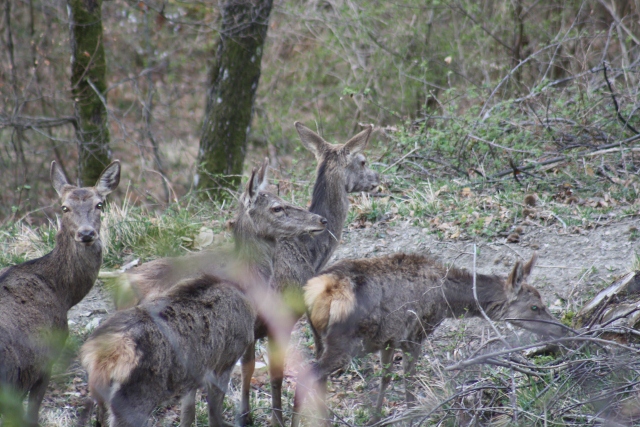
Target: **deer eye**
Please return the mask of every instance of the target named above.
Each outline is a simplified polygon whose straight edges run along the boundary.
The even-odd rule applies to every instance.
[[[364,167],[365,167],[366,163],[366,161],[364,160],[361,161],[361,166]]]
[[[277,213],[282,212],[284,210],[283,207],[279,206],[276,206],[271,209],[273,211],[271,212]]]
[[[532,307],[531,305],[531,309],[532,311],[536,311],[538,310],[538,306],[534,305]]]
[[[104,204],[101,202],[96,205],[96,209],[103,210],[104,208]]]
[[[63,205],[61,208],[61,210],[65,213],[69,212],[71,210],[68,207]]]

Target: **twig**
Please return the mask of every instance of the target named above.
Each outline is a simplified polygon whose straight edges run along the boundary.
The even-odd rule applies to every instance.
[[[521,150],[509,148],[484,139],[472,134],[467,135],[473,139],[474,139],[495,147],[498,148],[506,150],[506,151],[523,153],[528,154],[533,154],[533,152],[531,151],[525,150]]]
[[[619,110],[619,106],[617,101],[612,87],[608,79],[607,74],[607,69],[606,64],[603,64],[603,70],[604,78],[606,82],[610,92],[615,110],[617,116],[624,126],[633,132],[637,135],[640,134],[640,132],[636,129],[623,118]]]
[[[383,170],[381,173],[384,173],[390,169],[395,166],[409,156],[419,149],[419,147],[416,147],[403,156],[395,162]]]
[[[623,151],[624,147],[615,147],[608,149],[600,150],[586,154],[586,156],[591,157],[599,155]],[[625,150],[625,151],[636,152],[640,152],[640,147],[630,147]]]
[[[454,365],[448,366],[444,368],[445,371],[460,370],[470,366],[485,363],[487,359],[491,359],[502,355],[525,350],[547,344],[556,344],[572,342],[591,342],[603,345],[608,345],[623,348],[636,354],[640,354],[640,350],[638,350],[615,341],[583,336],[576,336],[578,337],[559,338],[543,342],[540,342],[513,348],[498,351],[462,361]]]

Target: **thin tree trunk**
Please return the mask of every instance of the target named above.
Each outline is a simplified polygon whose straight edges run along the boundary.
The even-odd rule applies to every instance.
[[[222,11],[222,24],[215,62],[212,69],[201,139],[197,173],[195,181],[198,188],[207,192],[215,198],[224,197],[226,188],[235,189],[239,183],[245,154],[247,137],[251,122],[253,105],[261,71],[261,59],[273,0],[228,0],[224,5]]]
[[[109,133],[107,121],[106,98],[106,65],[104,49],[101,9],[103,0],[68,0],[69,12],[72,68],[71,85],[77,119],[77,136],[79,147],[79,160],[78,164],[80,185],[93,185],[98,179],[102,170],[109,164],[111,155],[109,148]]]

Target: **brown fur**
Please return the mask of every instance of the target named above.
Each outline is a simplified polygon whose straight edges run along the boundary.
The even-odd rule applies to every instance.
[[[136,350],[135,343],[133,339],[125,333],[119,332],[103,335],[100,340],[89,341],[81,348],[80,357],[81,362],[87,371],[91,373],[89,384],[89,389],[92,395],[97,396],[101,396],[104,390],[108,389],[112,382],[122,383],[128,380],[132,371],[137,367],[140,359],[140,355]]]
[[[116,161],[105,169],[94,187],[79,188],[70,184],[59,166],[53,161],[50,173],[52,183],[59,196],[62,207],[62,218],[53,251],[42,257],[2,270],[0,277],[0,372],[0,394],[11,393],[21,396],[30,395],[26,419],[21,425],[37,426],[39,408],[49,381],[51,364],[57,359],[68,332],[67,311],[84,298],[94,284],[102,262],[102,243],[100,239],[100,218],[105,197],[118,186],[120,173],[120,164]],[[22,406],[14,407],[0,402],[0,413],[11,413],[10,417],[23,418]]]
[[[110,427],[136,427],[146,425],[151,412],[159,405],[176,397],[183,399],[181,426],[191,426],[196,413],[190,411],[197,387],[206,389],[209,403],[209,426],[226,426],[222,416],[222,405],[231,372],[237,361],[254,338],[253,331],[257,313],[248,298],[236,284],[224,281],[210,275],[181,281],[164,295],[127,310],[119,311],[99,326],[81,349],[82,362],[88,373],[91,394],[94,399],[106,405],[110,413]]]
[[[307,383],[309,377],[315,379],[321,394],[329,374],[348,365],[353,356],[380,351],[384,372],[373,420],[378,420],[385,390],[391,378],[390,370],[394,350],[399,347],[405,354],[403,358],[407,403],[411,404],[415,399],[409,387],[422,342],[444,319],[480,315],[479,306],[493,320],[510,319],[511,323],[542,335],[561,336],[566,332],[561,325],[543,322],[555,320],[547,311],[537,290],[526,283],[535,262],[535,254],[527,264],[516,263],[507,279],[499,276],[476,274],[476,301],[473,291],[473,275],[468,271],[444,265],[426,256],[399,253],[376,258],[341,261],[324,270],[320,276],[310,280],[305,288],[305,295],[311,327],[315,334],[318,359],[310,375],[301,375],[303,383],[296,388],[292,426],[297,427],[299,409],[304,396],[315,385]]]
[[[322,332],[333,324],[343,321],[352,313],[355,307],[355,294],[349,280],[342,280],[338,277],[329,274],[319,276],[308,281],[305,290],[304,298],[306,306],[309,307],[310,320],[318,332]]]

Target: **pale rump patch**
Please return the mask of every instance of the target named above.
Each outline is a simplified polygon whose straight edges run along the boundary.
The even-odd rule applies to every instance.
[[[128,380],[131,373],[138,363],[141,355],[137,353],[134,341],[127,335],[120,333],[113,333],[99,336],[86,342],[82,347],[80,353],[81,362],[89,374],[89,388],[93,397],[101,401],[105,391],[109,389],[112,382],[117,383],[122,383]]]
[[[336,276],[331,274],[319,276],[308,281],[305,287],[305,303],[310,312],[310,320],[314,327],[319,331],[325,330],[331,325],[344,320],[352,313],[355,307],[355,294],[350,281],[347,277],[341,279]]]

